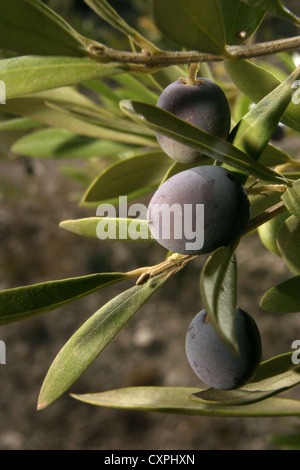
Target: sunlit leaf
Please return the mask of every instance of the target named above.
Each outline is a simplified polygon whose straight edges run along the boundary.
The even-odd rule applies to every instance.
[[[189,396],[200,391],[199,389],[190,387],[155,387],[151,386],[143,387],[141,386],[116,389],[100,393],[72,394],[72,397],[83,402],[98,406],[123,409],[147,411],[176,414],[203,416],[236,417],[264,417],[287,416],[295,416],[300,415],[300,402],[296,400],[277,398],[269,398],[263,401],[245,406],[220,406],[215,404],[201,403],[190,399]]]
[[[106,217],[91,217],[80,219],[68,220],[60,222],[60,227],[74,233],[85,237],[103,239],[129,241],[155,241],[152,237],[146,219],[120,218],[113,218],[108,216]]]
[[[238,60],[225,62],[225,67],[227,72],[231,79],[240,91],[242,91],[252,102],[256,103],[260,101],[281,83],[279,79],[259,65],[247,60]],[[292,102],[288,106],[280,121],[298,132],[300,131],[300,107],[298,103],[294,103],[295,99],[292,98]],[[293,93],[297,93],[297,88],[292,88]]]
[[[236,334],[235,320],[236,308],[237,284],[237,279],[236,260],[234,255],[235,245],[223,247],[218,249],[209,256],[201,272],[200,281],[200,286],[201,298],[209,319],[216,331],[222,339],[234,353],[238,353],[238,346]]]
[[[122,273],[102,273],[78,277],[59,280],[51,281],[0,291],[0,324],[5,324],[21,320],[59,308],[82,297],[94,292],[103,287],[116,282],[126,279],[126,275]]]
[[[251,381],[240,389],[232,390],[217,390],[212,388],[193,394],[192,398],[196,400],[205,401],[212,404],[232,406],[247,405],[261,401],[267,398],[286,391],[300,383],[300,367],[292,362],[293,357],[291,353],[288,353],[272,358],[262,363],[255,376]]]
[[[277,245],[279,249],[281,255],[283,259],[291,271],[296,274],[300,274],[300,219],[292,215],[284,221],[281,225],[277,235]]]
[[[161,275],[154,278],[141,285],[136,285],[118,295],[103,306],[84,323],[73,335],[63,347],[51,365],[46,376],[41,389],[38,401],[38,409],[42,409],[46,407],[64,393],[82,374],[116,335],[154,292],[163,285],[166,280],[165,276]]]
[[[109,64],[101,64],[89,58],[61,57],[21,56],[16,58],[2,59],[0,62],[0,74],[1,78],[6,84],[6,99],[10,99],[28,94],[69,85],[73,85],[97,78],[102,78],[109,77],[113,75],[123,73],[126,68],[124,65],[111,63]]]
[[[287,208],[288,208],[292,215],[296,216],[296,217],[300,218],[300,179],[293,183],[292,187],[289,187],[285,193],[283,194],[282,198]]]
[[[284,281],[269,289],[263,296],[260,305],[265,309],[273,312],[284,313],[295,313],[300,312],[300,276],[295,276],[285,281]]]

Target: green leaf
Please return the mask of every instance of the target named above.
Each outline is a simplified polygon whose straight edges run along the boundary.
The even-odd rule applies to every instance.
[[[289,187],[286,192],[282,195],[282,199],[287,207],[291,213],[293,215],[299,218],[300,218],[300,179],[293,183],[292,187]]]
[[[247,60],[239,60],[235,61],[231,61],[225,62],[225,67],[228,74],[231,79],[240,91],[242,91],[252,102],[256,103],[260,101],[281,83],[279,79],[262,67],[255,64]],[[300,131],[300,108],[297,104],[293,103],[293,98],[292,101],[288,106],[280,121],[298,132]],[[293,88],[294,94],[298,89]]]
[[[0,132],[6,131],[25,130],[39,127],[43,126],[43,124],[33,119],[24,117],[19,117],[21,118],[13,118],[2,120],[0,122]]]
[[[122,150],[125,146],[116,142],[109,141],[76,134],[65,129],[52,127],[46,129],[40,130],[24,136],[16,141],[12,147],[12,151],[16,154],[32,157],[45,158],[73,158],[106,157],[113,155]],[[0,125],[1,130],[1,122]]]
[[[271,138],[291,100],[293,92],[292,84],[299,75],[300,70],[296,70],[273,90],[264,97],[245,114],[233,130],[229,138],[233,145],[257,160],[258,160]],[[240,176],[241,181],[245,184],[247,177]]]
[[[24,54],[76,56],[79,57],[85,55],[85,41],[68,23],[43,3],[37,0],[1,0],[0,19],[0,48],[6,49]]]
[[[258,159],[270,140],[284,112],[291,100],[293,92],[292,84],[300,73],[300,70],[297,73],[293,73],[283,82],[265,96],[243,116],[241,120],[233,130],[230,139],[235,146],[256,159]]]
[[[138,218],[139,219],[127,218],[115,218],[106,216],[108,217],[92,217],[80,219],[61,221],[60,227],[74,233],[85,237],[102,239],[129,241],[155,241],[152,237],[149,229],[147,220]],[[107,209],[114,209],[111,207]]]
[[[189,396],[200,391],[199,389],[190,387],[155,387],[151,386],[143,387],[141,386],[116,389],[100,393],[72,394],[72,397],[83,402],[98,406],[114,408],[136,410],[188,415],[203,416],[228,417],[261,417],[296,416],[300,415],[300,402],[296,400],[277,398],[269,398],[261,402],[247,405],[248,406],[220,406],[215,404],[201,403],[190,399]]]
[[[98,14],[102,18],[111,25],[122,32],[122,33],[131,37],[136,44],[150,53],[159,53],[160,51],[157,47],[133,28],[126,23],[124,19],[120,16],[106,0],[84,0],[86,4]]]
[[[286,391],[294,387],[300,383],[300,367],[292,363],[292,353],[287,353],[270,359],[262,363],[255,377],[241,389],[233,390],[217,390],[212,388],[193,394],[192,399],[203,401],[221,406],[232,406],[247,405],[261,401],[267,398]]]
[[[176,140],[195,149],[201,153],[248,174],[267,181],[278,182],[282,183],[285,179],[274,171],[262,165],[254,159],[224,140],[210,134],[196,127],[161,108],[137,101],[123,100],[120,105],[122,110],[134,120],[152,129]]]
[[[201,298],[209,319],[217,333],[221,338],[235,354],[238,353],[238,347],[236,335],[235,321],[237,289],[237,280],[236,261],[234,253],[235,245],[223,247],[218,249],[209,256],[201,272],[200,281],[200,286]]]
[[[220,6],[218,0],[210,0],[209,2],[205,0],[153,0],[153,6],[154,20],[159,30],[176,44],[198,51],[216,54],[222,54],[225,49],[225,37],[224,28]]]
[[[129,195],[145,188],[157,186],[170,165],[170,158],[161,151],[153,151],[136,155],[114,163],[103,171],[92,183],[85,193],[82,202],[98,202],[106,200],[111,200],[117,198],[121,195]]]
[[[300,18],[298,17],[284,6],[280,0],[244,0],[242,1],[251,7],[251,8],[256,9],[260,9],[265,12],[276,16],[282,19],[293,23],[299,26],[300,24]]]
[[[102,273],[84,276],[46,282],[4,290],[0,292],[0,324],[5,324],[29,318],[61,307],[80,298],[98,290],[101,288],[116,282],[126,279],[126,274],[122,273]]]
[[[278,148],[271,144],[268,144],[265,148],[261,154],[259,158],[260,163],[261,163],[267,166],[276,166],[281,164],[290,162],[292,160],[291,159],[283,150]]]
[[[26,98],[18,98],[7,101],[6,104],[0,105],[3,107],[3,111],[11,114],[25,116],[32,118],[50,126],[65,129],[80,135],[85,135],[90,137],[101,138],[115,142],[119,142],[134,145],[153,146],[153,140],[140,135],[136,135],[111,129],[97,124],[91,123],[86,120],[81,118],[75,113],[66,111],[62,108],[52,106],[52,102],[56,103],[56,97],[51,94],[54,90],[48,93],[48,97],[38,93]]]
[[[292,215],[288,218],[282,223],[278,232],[277,239],[277,245],[279,249],[281,255],[283,259],[291,271],[296,274],[300,274],[300,219]]]
[[[116,64],[112,63],[106,64],[101,64],[89,58],[63,57],[57,57],[23,56],[0,60],[0,74],[1,78],[6,84],[6,100],[37,92],[60,87],[78,84],[89,80],[109,77],[113,75],[123,73],[126,68],[125,64]]]
[[[285,212],[259,226],[257,230],[259,235],[260,239],[265,247],[272,253],[278,255],[276,256],[281,256],[280,252],[277,245],[277,236],[280,228],[283,222],[290,216],[289,212]]]
[[[226,42],[228,45],[241,44],[250,38],[260,24],[264,16],[264,11],[258,10],[250,6],[239,0],[220,0],[220,4],[222,11],[223,18],[226,34]]]
[[[282,282],[268,290],[263,296],[260,305],[265,309],[272,312],[285,313],[296,313],[300,312],[300,276],[295,276]]]
[[[64,393],[80,376],[131,318],[157,289],[161,287],[168,277],[162,275],[153,278],[142,285],[136,285],[118,295],[103,306],[84,323],[73,335],[63,347],[51,365],[43,383],[38,400],[38,409],[42,409],[46,407]]]

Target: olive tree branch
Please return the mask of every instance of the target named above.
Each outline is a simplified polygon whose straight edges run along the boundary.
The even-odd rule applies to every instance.
[[[237,46],[226,46],[225,51],[223,55],[218,55],[193,51],[160,51],[154,54],[151,54],[143,50],[141,52],[117,50],[100,45],[98,46],[93,43],[87,48],[87,52],[90,58],[102,63],[114,62],[127,64],[129,70],[143,71],[147,68],[147,72],[157,68],[165,67],[173,65],[187,64],[205,62],[214,62],[218,61],[247,59],[296,49],[300,47],[300,36],[293,37],[270,41],[253,44]]]

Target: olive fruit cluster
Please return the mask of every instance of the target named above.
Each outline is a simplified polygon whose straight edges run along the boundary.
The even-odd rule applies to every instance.
[[[250,216],[250,204],[244,187],[234,174],[224,167],[213,165],[201,165],[178,173],[166,180],[155,192],[148,206],[147,218],[150,230],[154,238],[163,246],[173,252],[190,255],[195,254],[209,253],[222,246],[228,245],[243,234],[248,224]],[[235,319],[239,354],[235,355],[220,338],[209,321],[205,310],[201,311],[193,320],[186,335],[186,354],[191,367],[204,383],[216,389],[232,389],[240,387],[249,381],[256,371],[261,359],[261,343],[259,331],[252,317],[237,307]],[[162,93],[156,106],[163,108],[182,119],[213,135],[226,139],[230,129],[230,110],[226,97],[219,86],[207,78],[197,78],[192,85],[183,79],[170,84]],[[201,163],[201,155],[193,149],[157,132],[157,139],[161,147],[167,155],[179,162],[193,164]]]
[[[232,173],[223,167],[212,165],[205,165],[182,171],[166,180],[157,190],[149,203],[147,217],[150,230],[154,238],[163,246],[171,251],[183,254],[199,254],[208,253],[219,247],[230,244],[234,240],[240,237],[246,228],[250,217],[250,204],[244,187]],[[220,87],[209,79],[203,78],[197,78],[194,85],[189,85],[184,79],[178,80],[165,88],[158,101],[157,105],[171,112],[186,121],[212,134],[226,139],[230,128],[230,109],[226,98]],[[199,162],[199,154],[192,149],[158,133],[157,138],[162,148],[168,155],[177,160],[186,163]]]
[[[185,345],[187,358],[192,368],[196,374],[205,384],[216,389],[228,390],[238,388],[246,384],[254,375],[260,363],[262,352],[260,332],[253,318],[241,308],[236,308],[236,329],[239,354],[235,355],[227,346],[218,335],[207,317],[207,312],[203,310],[195,316],[190,325],[187,332]]]

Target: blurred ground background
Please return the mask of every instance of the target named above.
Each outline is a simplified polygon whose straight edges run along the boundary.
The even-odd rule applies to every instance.
[[[108,287],[59,310],[25,321],[0,327],[0,339],[6,342],[7,365],[0,365],[0,449],[56,449],[166,449],[214,450],[219,449],[276,449],[269,438],[276,433],[289,433],[300,426],[300,418],[221,418],[191,417],[93,407],[72,399],[67,393],[45,410],[37,412],[36,405],[40,387],[50,364],[63,345],[82,323],[103,304],[132,283],[128,282]],[[63,220],[96,215],[92,211],[78,207],[72,196],[81,188],[74,182],[63,176],[60,170],[61,162],[19,159],[0,161],[0,288],[4,289],[33,283],[106,271],[126,271],[144,265],[154,264],[163,260],[164,250],[156,244],[149,245],[91,240],[64,231],[57,225]],[[201,308],[199,289],[199,276],[206,257],[199,257],[153,296],[117,336],[70,390],[75,393],[95,392],[130,386],[147,385],[202,386],[188,364],[184,349],[185,334],[191,320]],[[280,259],[265,250],[256,234],[251,234],[242,241],[237,253],[239,278],[238,293],[239,305],[254,317],[260,329],[263,345],[263,359],[289,351],[294,340],[300,338],[300,320],[298,315],[279,315],[264,311],[259,306],[261,296],[271,286],[289,277],[290,273]],[[282,143],[294,156],[299,156],[299,139],[285,139]],[[300,391],[298,387],[282,395],[300,399]],[[1,151],[8,152],[9,142],[1,141]]]

